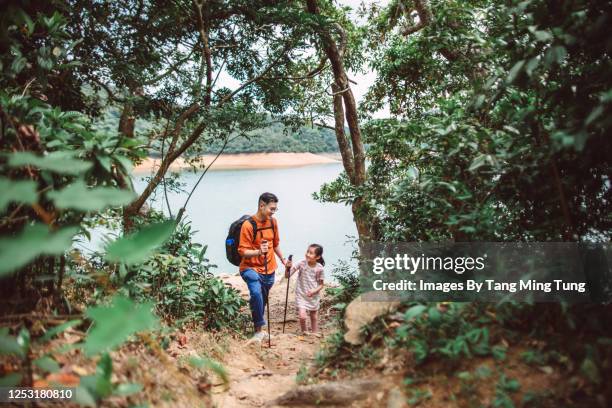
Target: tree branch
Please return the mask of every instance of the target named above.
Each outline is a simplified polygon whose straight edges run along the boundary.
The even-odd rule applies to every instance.
[[[428,0],[413,0],[414,4],[414,7],[418,13],[419,21],[418,23],[409,25],[404,28],[402,32],[403,35],[406,36],[418,31],[430,24],[433,19],[433,17]],[[400,0],[399,4],[407,19],[408,20],[412,19],[410,12],[406,10],[402,2]]]
[[[153,85],[154,84],[165,77],[176,71],[177,67],[190,59],[193,54],[195,50],[196,49],[192,49],[190,53],[185,57],[184,58],[177,61],[173,64],[164,72],[149,80],[142,83],[143,86]]]
[[[264,68],[260,74],[243,83],[237,88],[229,94],[222,98],[218,105],[220,106],[232,99],[235,95],[251,84],[260,80],[264,78],[264,77],[276,64],[284,55],[284,52],[290,47],[286,46],[281,54],[265,68]]]
[[[199,32],[202,43],[203,54],[206,66],[206,89],[204,105],[210,107],[212,96],[212,85],[213,81],[212,77],[213,73],[212,64],[212,57],[209,43],[208,24],[204,20],[202,9],[203,4],[195,0],[194,0],[194,4],[196,11]]]
[[[309,72],[302,76],[292,77],[283,76],[271,77],[265,77],[265,79],[278,80],[293,80],[298,81],[312,78],[319,74],[326,68],[327,64],[327,59],[322,57],[319,63],[316,68],[315,68]]]
[[[120,97],[116,96],[114,92],[112,91],[111,90],[109,86],[98,79],[94,77],[89,78],[94,82],[102,87],[105,91],[110,99],[118,103],[125,103],[127,99]]]

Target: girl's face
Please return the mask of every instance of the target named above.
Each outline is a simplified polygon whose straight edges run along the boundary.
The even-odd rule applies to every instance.
[[[316,255],[314,247],[309,247],[305,255],[306,260],[310,263],[316,262],[319,258],[320,257]]]

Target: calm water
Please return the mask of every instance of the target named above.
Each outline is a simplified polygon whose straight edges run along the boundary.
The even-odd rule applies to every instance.
[[[331,272],[332,267],[340,259],[349,260],[353,248],[346,237],[356,237],[356,230],[349,207],[341,204],[320,203],[312,199],[312,193],[319,190],[321,184],[334,180],[342,170],[342,165],[334,163],[282,169],[236,170],[212,171],[207,173],[190,200],[185,214],[192,223],[193,229],[197,230],[194,241],[208,245],[207,257],[218,266],[215,273],[235,273],[238,269],[226,260],[224,243],[230,224],[244,214],[254,214],[257,209],[257,201],[260,193],[268,191],[279,196],[278,211],[275,216],[278,220],[280,245],[285,256],[293,254],[295,260],[302,260],[308,244],[314,242],[323,245],[327,273]],[[169,193],[169,199],[174,216],[183,204],[187,194]],[[201,173],[183,172],[180,176],[180,181],[186,183],[185,190],[190,191]],[[157,209],[166,208],[162,193],[158,191],[153,207]],[[146,186],[140,175],[135,180],[135,189],[140,192]]]

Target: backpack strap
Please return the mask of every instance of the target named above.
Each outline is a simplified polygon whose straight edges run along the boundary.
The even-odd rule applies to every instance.
[[[253,229],[253,243],[254,243],[256,239],[257,229],[257,224],[253,217],[251,215],[248,219],[248,220],[251,224]]]
[[[270,218],[271,222],[271,227],[266,227],[261,229],[272,229],[273,233],[273,241],[277,240],[276,239],[276,232],[277,228],[276,221],[274,218]],[[255,220],[252,216],[248,218],[248,220],[251,224],[253,228],[253,242],[255,241],[256,237],[256,233],[258,232],[257,225],[257,224]]]

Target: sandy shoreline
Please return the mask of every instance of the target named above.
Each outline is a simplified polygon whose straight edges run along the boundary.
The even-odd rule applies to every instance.
[[[265,169],[295,167],[318,164],[339,163],[340,159],[339,153],[326,153],[322,154],[304,153],[247,153],[245,154],[225,154],[220,156],[212,166],[210,170],[256,169]],[[149,173],[158,168],[160,164],[160,159],[149,157],[133,169],[135,173]],[[176,172],[190,168],[190,166],[183,158],[179,158],[171,165],[170,170]],[[203,168],[211,163],[214,159],[216,155],[204,155],[199,158],[197,163],[198,167]]]

